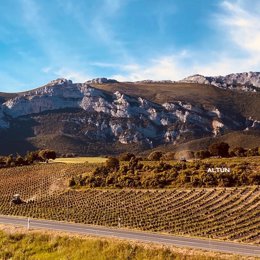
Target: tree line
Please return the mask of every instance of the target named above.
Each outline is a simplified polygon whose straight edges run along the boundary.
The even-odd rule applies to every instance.
[[[214,143],[208,147],[209,148],[205,150],[193,151],[189,151],[190,157],[197,159],[204,159],[212,157],[243,157],[260,156],[260,147],[257,147],[249,149],[244,148],[240,146],[234,147],[236,148],[230,149],[229,143],[221,142],[219,143]],[[157,161],[164,160],[166,161],[171,160],[175,160],[176,158],[176,154],[178,153],[170,152],[164,153],[160,151],[154,151],[150,153],[146,159],[152,161]],[[128,161],[130,157],[134,154],[128,153],[119,156],[119,159],[123,161]]]
[[[230,149],[229,143],[222,142],[218,143],[214,143],[212,145],[211,144],[207,150],[203,150],[197,151],[193,154],[195,158],[203,159],[208,158],[212,156],[227,157],[242,157],[259,156],[260,154],[260,147],[257,147],[249,149],[244,148],[240,146],[234,147],[236,148]]]
[[[56,152],[53,150],[46,149],[42,150],[34,151],[26,152],[28,153],[24,156],[22,156],[18,154],[15,157],[14,155],[2,156],[0,158],[0,167],[10,167],[19,166],[28,165],[32,164],[36,162],[44,162],[49,163],[47,162],[51,159],[56,159]]]
[[[85,176],[79,176],[71,178],[69,185],[71,187],[81,187],[85,186],[93,188],[97,187],[106,188],[166,188],[189,187],[231,187],[249,185],[260,185],[260,172],[255,171],[255,166],[246,162],[233,163],[231,165],[214,161],[210,162],[203,161],[183,162],[168,163],[163,161],[155,162],[148,164],[142,161],[138,157],[132,156],[128,162],[120,162],[117,158],[111,157],[107,160],[106,164],[95,168],[95,170]],[[209,172],[208,169],[222,168],[225,167],[231,167],[231,172]]]

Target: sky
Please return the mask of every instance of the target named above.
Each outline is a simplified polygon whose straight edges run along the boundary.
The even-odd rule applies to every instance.
[[[178,80],[194,74],[200,74],[210,76],[225,75],[236,72],[255,71],[260,71],[260,0],[94,0],[0,0],[0,92],[15,92],[27,90],[41,86],[57,78],[65,78],[70,79],[74,82],[84,82],[95,77],[104,77],[116,79],[120,81],[135,81],[148,79],[155,80]]]

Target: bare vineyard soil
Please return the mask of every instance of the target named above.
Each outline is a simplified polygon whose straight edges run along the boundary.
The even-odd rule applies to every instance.
[[[4,169],[0,169],[0,214],[16,215],[57,220],[68,220],[73,222],[117,227],[120,223],[120,227],[158,232],[164,232],[173,234],[206,237],[251,243],[260,244],[260,190],[259,186],[228,188],[169,189],[165,190],[136,190],[132,189],[112,190],[91,189],[81,190],[69,190],[67,184],[70,177],[90,171],[94,165],[83,164],[79,165],[57,164],[45,165],[37,165]],[[15,193],[20,193],[22,199],[27,203],[16,205],[9,203]]]

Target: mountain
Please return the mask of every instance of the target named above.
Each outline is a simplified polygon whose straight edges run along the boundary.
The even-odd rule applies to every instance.
[[[255,135],[252,142],[247,144],[248,147],[260,145],[260,138],[258,134],[260,130],[260,92],[235,91],[204,83],[176,82],[165,81],[157,82],[150,81],[138,82],[120,82],[101,78],[83,83],[74,83],[70,80],[64,79],[57,79],[41,87],[26,92],[13,94],[0,93],[0,136],[1,140],[0,153],[4,154],[15,153],[24,153],[28,150],[43,148],[51,148],[60,153],[72,153],[93,155],[116,154],[129,150],[139,152],[164,146],[171,150],[185,145],[194,141],[201,142],[207,138],[213,142],[223,136],[229,136],[232,132],[241,133],[242,140],[245,133]]]
[[[189,83],[210,84],[220,88],[226,89],[239,90],[257,92],[255,91],[260,91],[260,72],[245,72],[243,73],[238,73],[230,74],[226,76],[219,76],[215,77],[209,76],[209,77],[201,75],[195,74],[197,75],[190,76],[180,81],[180,82]]]

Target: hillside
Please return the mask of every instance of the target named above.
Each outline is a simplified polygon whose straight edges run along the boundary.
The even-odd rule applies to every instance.
[[[230,150],[234,149],[236,147],[240,146],[249,149],[259,146],[260,142],[260,131],[258,130],[252,130],[248,131],[233,131],[229,133],[216,137],[207,137],[199,139],[192,140],[187,142],[180,143],[178,146],[170,144],[162,145],[155,148],[151,150],[144,151],[140,154],[147,156],[151,151],[155,151],[158,150],[163,152],[174,151],[172,152],[189,151],[187,150],[193,151],[206,150],[210,145],[211,144],[217,142],[225,142],[229,144],[230,146]]]
[[[223,89],[240,90],[248,92],[255,92],[259,91],[260,85],[260,73],[258,72],[246,72],[242,73],[234,73],[224,76],[210,76],[196,75],[190,76],[180,81],[183,82],[190,83],[194,83],[209,84]]]
[[[255,93],[240,91],[234,91],[221,89],[214,86],[195,83],[185,83],[178,82],[174,83],[125,83],[103,84],[94,84],[95,87],[113,92],[118,91],[128,94],[128,95],[141,96],[156,103],[162,104],[168,102],[172,102],[177,100],[193,104],[194,105],[199,104],[210,107],[215,106],[228,113],[235,113],[234,118],[236,114],[240,114],[245,117],[250,117],[260,120],[260,93]]]
[[[130,149],[135,152],[141,152],[162,147],[177,150],[181,147],[202,147],[204,141],[211,143],[217,140],[231,140],[231,146],[235,145],[236,141],[233,137],[232,133],[236,132],[245,147],[260,146],[259,134],[260,126],[260,92],[226,89],[211,85],[194,83],[172,82],[118,82],[111,80],[96,80],[85,83],[77,83],[64,79],[57,79],[42,87],[18,94],[6,94],[0,93],[0,99],[2,103],[0,107],[0,137],[3,141],[0,150],[1,154],[19,153],[23,154],[28,150],[33,150],[43,148],[51,148],[61,154],[68,153],[75,153],[83,155],[97,155],[118,154]],[[252,137],[248,143],[245,139],[250,135]]]
[[[1,104],[12,98],[16,97],[18,95],[14,93],[6,93],[0,92],[0,104]]]
[[[95,165],[91,164],[42,164],[29,166],[6,168],[0,169],[0,213],[6,215],[26,216],[31,217],[58,220],[67,220],[78,223],[116,227],[120,216],[121,227],[126,228],[158,232],[163,232],[180,235],[205,237],[258,244],[260,243],[259,230],[259,211],[260,195],[259,186],[245,186],[229,188],[225,187],[162,189],[108,189],[68,188],[70,177],[78,178],[94,170]],[[22,200],[28,203],[18,204],[9,204],[12,197],[16,193],[20,194]],[[259,165],[259,160],[252,158],[251,166]],[[235,163],[244,167],[243,161]],[[161,176],[158,172],[159,179],[163,181]],[[125,180],[122,173],[120,179]],[[218,159],[215,163],[222,163]],[[243,173],[239,173],[242,178]]]

